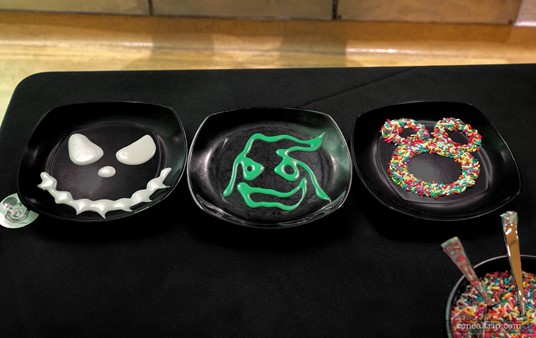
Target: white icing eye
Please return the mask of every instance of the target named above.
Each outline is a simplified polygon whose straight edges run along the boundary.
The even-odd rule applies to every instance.
[[[156,145],[153,139],[148,135],[143,136],[143,137],[129,145],[121,149],[116,153],[116,157],[118,161],[124,164],[129,165],[139,165],[144,163],[148,161],[153,157],[156,152]]]
[[[89,140],[85,135],[79,134],[74,134],[70,136],[68,142],[68,146],[69,156],[72,162],[77,165],[86,165],[91,164],[97,161],[102,157],[104,153],[102,149],[98,146]]]

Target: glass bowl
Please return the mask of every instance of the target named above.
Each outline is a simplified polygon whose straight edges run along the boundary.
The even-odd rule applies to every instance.
[[[473,287],[468,287],[469,283],[465,277],[460,278],[452,290],[447,301],[446,318],[447,333],[450,338],[465,337],[526,337],[521,333],[536,332],[535,306],[536,302],[534,292],[536,285],[536,256],[522,255],[522,268],[524,272],[524,282],[527,311],[526,315],[527,321],[520,323],[519,317],[515,313],[517,306],[517,298],[515,286],[510,271],[510,265],[506,255],[488,259],[475,265],[474,269],[488,291],[488,293],[493,292],[494,305],[487,309],[483,300]],[[532,283],[528,284],[527,273],[532,274]],[[462,299],[467,301],[462,307],[458,302]],[[499,314],[504,308],[504,313],[494,317],[494,314]],[[505,281],[504,285],[498,282]]]

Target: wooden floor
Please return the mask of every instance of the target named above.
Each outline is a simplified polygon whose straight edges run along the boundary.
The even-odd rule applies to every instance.
[[[507,26],[379,23],[362,23],[343,21],[298,21],[210,19],[190,18],[113,16],[0,12],[0,119],[2,119],[14,89],[23,78],[34,73],[50,71],[104,70],[263,68],[316,67],[359,67],[380,66],[536,63],[536,28],[527,28]]]

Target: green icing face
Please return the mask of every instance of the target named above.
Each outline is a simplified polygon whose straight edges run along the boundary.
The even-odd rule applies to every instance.
[[[290,156],[291,153],[296,151],[311,152],[318,150],[323,141],[324,133],[317,137],[309,140],[302,140],[292,136],[284,134],[273,136],[267,136],[260,133],[256,133],[249,138],[242,152],[238,154],[233,163],[233,167],[230,181],[223,193],[224,198],[232,194],[237,178],[238,168],[241,167],[244,181],[237,184],[237,189],[247,205],[251,208],[263,207],[272,208],[277,208],[287,211],[291,211],[297,208],[302,202],[307,192],[308,178],[313,186],[317,197],[327,201],[331,201],[329,197],[320,186],[311,168],[305,163]],[[295,188],[287,192],[282,192],[268,188],[256,187],[250,186],[246,181],[250,181],[254,180],[264,171],[265,167],[247,156],[252,149],[253,143],[257,140],[272,143],[284,140],[288,140],[296,143],[297,145],[282,149],[277,149],[276,154],[281,158],[281,162],[274,168],[274,172],[289,182],[300,181]],[[285,204],[280,202],[266,201],[258,201],[253,199],[251,195],[266,195],[280,198],[282,199],[289,198],[301,192],[301,197],[295,204]],[[301,177],[300,168],[308,174],[307,177]]]

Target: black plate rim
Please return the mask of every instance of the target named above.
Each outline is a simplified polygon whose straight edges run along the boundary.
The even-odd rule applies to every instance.
[[[353,124],[350,141],[351,145],[351,154],[354,168],[360,180],[372,196],[384,206],[391,210],[402,214],[408,216],[428,221],[437,221],[444,222],[465,221],[475,219],[492,213],[500,209],[513,200],[521,193],[521,174],[517,163],[510,148],[502,136],[484,113],[470,103],[458,101],[430,100],[416,100],[414,101],[407,101],[379,107],[369,110],[357,116]],[[381,198],[375,192],[367,183],[366,175],[362,173],[358,165],[357,159],[355,155],[355,134],[358,121],[362,116],[390,107],[417,104],[421,103],[446,104],[461,104],[466,105],[479,112],[483,118],[495,132],[500,139],[510,155],[513,164],[516,170],[518,185],[516,192],[503,202],[498,204],[494,207],[480,213],[476,213],[452,217],[435,217],[423,214],[415,213],[391,204]]]
[[[36,123],[33,127],[28,140],[20,157],[17,172],[17,193],[22,203],[29,209],[39,214],[63,221],[70,221],[78,223],[106,223],[115,221],[134,216],[157,205],[171,195],[183,177],[186,167],[186,159],[180,169],[178,177],[173,184],[171,184],[164,195],[153,203],[140,208],[131,212],[125,212],[110,218],[97,218],[93,220],[89,219],[77,219],[76,216],[72,217],[66,217],[58,215],[37,208],[20,193],[20,181],[21,183],[20,173],[23,159],[29,148],[29,141],[43,120],[53,111],[59,108],[72,106],[96,104],[138,104],[155,106],[169,110],[175,118],[181,132],[184,136],[184,153],[188,154],[188,140],[184,126],[177,112],[170,106],[162,104],[138,100],[121,100],[115,101],[110,100],[106,101],[87,101],[70,103],[53,107],[46,111]]]
[[[353,166],[352,155],[346,139],[333,117],[326,113],[314,110],[294,107],[266,106],[248,106],[248,107],[225,110],[212,113],[205,118],[198,128],[192,140],[188,153],[186,175],[187,173],[187,181],[190,193],[194,201],[199,208],[208,214],[218,219],[234,224],[250,228],[263,229],[281,229],[292,228],[316,221],[334,212],[342,207],[349,196],[352,184],[353,176]],[[200,132],[209,119],[222,114],[231,113],[239,111],[247,111],[249,110],[276,110],[297,111],[321,115],[327,118],[331,122],[346,146],[346,155],[349,160],[349,172],[348,187],[345,194],[336,207],[331,210],[327,213],[320,213],[318,217],[298,223],[292,222],[267,223],[246,221],[248,222],[241,222],[233,217],[229,218],[219,213],[215,213],[208,209],[198,201],[193,190],[189,169],[194,147]]]

